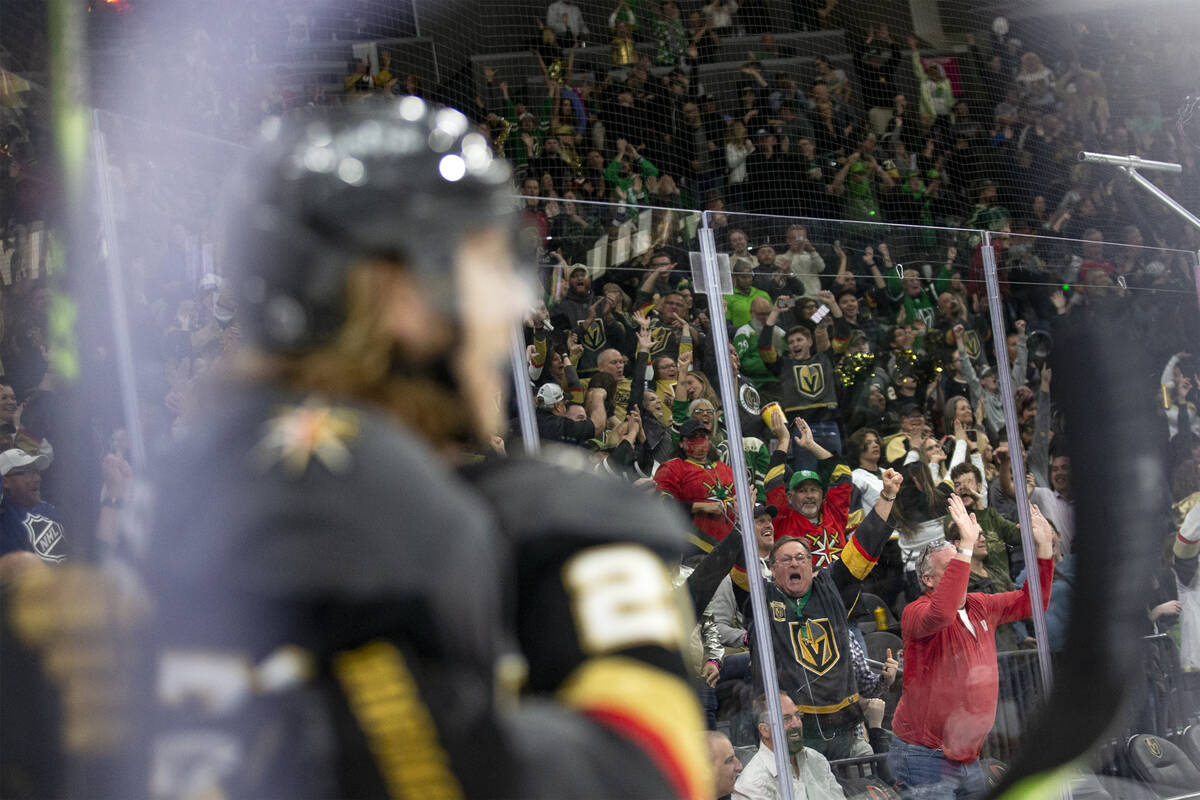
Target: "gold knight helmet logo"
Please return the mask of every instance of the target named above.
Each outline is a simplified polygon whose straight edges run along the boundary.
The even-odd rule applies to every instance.
[[[587,349],[598,353],[607,344],[605,327],[602,320],[595,320],[584,332],[581,344]]]
[[[829,671],[838,661],[839,653],[832,624],[828,618],[821,618],[789,623],[789,633],[796,661],[815,674],[822,675]]]
[[[978,332],[971,328],[964,333],[964,343],[966,351],[971,360],[976,360],[982,351],[982,344],[980,340]]]
[[[824,372],[820,364],[795,365],[794,369],[796,389],[802,394],[811,398],[817,398],[822,394],[825,388]]]
[[[1158,741],[1153,738],[1147,738],[1145,741],[1146,748],[1150,755],[1156,759],[1161,759],[1163,754],[1162,749]]]

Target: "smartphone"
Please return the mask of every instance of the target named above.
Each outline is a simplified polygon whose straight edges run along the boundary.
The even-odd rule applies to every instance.
[[[819,323],[829,312],[829,307],[822,305],[812,314],[811,321],[814,323]]]

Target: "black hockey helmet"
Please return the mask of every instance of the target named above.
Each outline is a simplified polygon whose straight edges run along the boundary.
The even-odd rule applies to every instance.
[[[487,137],[473,129],[465,115],[410,96],[379,103],[363,103],[351,108],[265,120],[259,140],[234,179],[225,222],[229,253],[237,277],[239,316],[248,339],[265,350],[299,352],[329,341],[345,320],[345,273],[362,260],[393,261],[420,275],[434,300],[453,316],[455,250],[464,236],[483,227],[510,226],[514,218],[510,168],[502,159],[494,158]]]

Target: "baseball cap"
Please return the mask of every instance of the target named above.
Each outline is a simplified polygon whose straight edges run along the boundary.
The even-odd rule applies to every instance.
[[[0,476],[8,475],[11,471],[31,466],[40,471],[46,469],[49,464],[49,458],[44,455],[31,455],[18,448],[13,448],[0,453]]]
[[[789,490],[797,488],[802,483],[806,481],[814,481],[823,487],[823,482],[820,477],[815,471],[809,470],[798,470],[793,475],[789,481],[788,486]]]
[[[710,432],[703,422],[697,419],[688,419],[681,424],[679,431],[680,439],[690,438],[701,435],[705,436],[709,436]]]
[[[564,399],[564,394],[562,389],[559,385],[552,383],[548,383],[541,386],[537,393],[537,401],[539,406],[549,407],[555,405]]]
[[[920,405],[912,402],[906,402],[899,407],[899,413],[901,417],[905,417],[913,415],[917,415],[924,416],[924,413]]]
[[[754,507],[753,517],[757,518],[764,515],[768,515],[773,518],[777,516],[779,510],[773,505],[759,504]]]
[[[574,276],[578,272],[582,272],[590,276],[590,272],[589,268],[585,265],[579,263],[575,263],[571,268],[568,274],[568,277]]]

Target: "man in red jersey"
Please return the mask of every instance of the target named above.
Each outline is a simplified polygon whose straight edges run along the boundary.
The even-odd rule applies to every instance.
[[[804,540],[811,551],[814,568],[827,567],[846,544],[846,532],[855,528],[862,518],[862,511],[857,509],[852,519],[849,514],[853,489],[850,469],[840,457],[833,454],[815,441],[809,425],[802,419],[796,419],[796,444],[812,453],[818,460],[818,471],[800,470],[789,473],[787,465],[789,432],[780,414],[775,416],[772,429],[777,442],[765,480],[768,502],[780,509],[774,523],[776,540],[789,535]]]
[[[735,490],[732,471],[724,462],[708,460],[711,444],[709,431],[701,421],[693,418],[686,421],[680,426],[680,445],[683,455],[662,464],[653,477],[663,494],[680,502],[693,523],[692,542],[701,552],[708,552],[728,535],[735,521]]]

